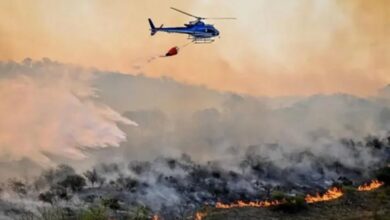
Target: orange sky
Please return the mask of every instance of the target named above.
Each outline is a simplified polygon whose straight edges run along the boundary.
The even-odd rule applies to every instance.
[[[229,0],[200,0],[196,1],[184,0],[141,0],[66,0],[0,0],[0,60],[14,60],[19,61],[27,57],[37,59],[48,57],[55,60],[108,70],[125,72],[130,74],[143,72],[147,76],[169,76],[179,81],[199,85],[205,85],[211,88],[250,94],[275,96],[282,95],[305,95],[317,93],[345,92],[358,95],[370,95],[375,93],[378,88],[390,83],[390,29],[389,25],[390,9],[390,1],[384,0],[369,1],[365,0],[249,0],[245,1]],[[190,19],[171,10],[171,5],[201,16],[235,16],[239,20],[231,21],[212,21],[221,32],[222,36],[215,43],[208,45],[192,45],[182,50],[179,56],[156,60],[149,64],[144,62],[148,57],[161,54],[171,47],[185,45],[187,37],[158,33],[153,37],[149,37],[147,18],[152,17],[157,24],[174,25],[181,25]],[[142,70],[135,70],[134,65],[142,65]]]

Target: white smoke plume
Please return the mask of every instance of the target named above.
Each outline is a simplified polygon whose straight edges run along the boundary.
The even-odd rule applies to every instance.
[[[111,146],[119,146],[120,142],[125,141],[126,135],[120,129],[117,124],[137,125],[130,120],[125,118],[107,106],[96,101],[95,91],[91,83],[94,75],[92,70],[88,70],[69,65],[64,65],[45,59],[41,61],[34,61],[27,59],[21,63],[9,62],[0,62],[0,156],[1,160],[17,160],[27,157],[41,164],[47,164],[52,163],[47,155],[59,155],[73,159],[80,159],[85,157],[82,149],[91,148],[99,148]]]
[[[96,153],[95,161],[111,163],[115,157],[115,161],[150,160],[160,156],[173,157],[179,157],[183,153],[190,155],[196,162],[221,161],[227,166],[236,166],[240,161],[240,157],[246,154],[248,149],[256,149],[254,153],[261,155],[282,168],[291,167],[295,162],[290,160],[291,155],[303,153],[308,153],[330,163],[337,162],[347,167],[362,169],[378,162],[378,156],[367,153],[364,148],[354,151],[342,144],[346,139],[365,144],[367,138],[374,136],[385,139],[389,134],[390,126],[389,122],[390,118],[389,103],[383,96],[367,97],[358,97],[346,94],[316,95],[308,97],[286,98],[264,98],[217,92],[203,88],[177,83],[168,79],[152,79],[141,76],[130,76],[102,73],[98,83],[101,90],[101,97],[102,101],[124,113],[123,115],[136,121],[140,126],[136,128],[124,129],[131,141],[123,143],[121,147],[109,152],[103,150]],[[314,161],[310,157],[307,161]]]

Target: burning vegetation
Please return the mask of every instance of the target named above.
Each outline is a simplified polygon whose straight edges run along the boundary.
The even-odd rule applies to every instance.
[[[280,200],[275,200],[267,201],[269,200],[261,201],[252,201],[248,202],[242,201],[240,200],[234,203],[228,204],[224,204],[220,202],[216,203],[215,207],[221,209],[238,208],[249,207],[264,208],[266,207],[277,206],[288,202],[284,199]],[[309,194],[306,195],[305,200],[306,203],[312,203],[328,201],[336,199],[344,195],[341,189],[336,187],[332,187],[322,194],[318,193],[314,196]],[[381,185],[375,185],[377,189]],[[376,183],[378,181],[372,181]],[[360,189],[362,187],[359,187],[359,191]]]
[[[318,192],[315,196],[309,195],[308,194],[305,198],[305,201],[308,203],[313,203],[327,201],[336,199],[342,196],[343,194],[342,190],[341,189],[336,187],[332,187],[332,188],[328,190],[323,194],[321,196]]]
[[[298,198],[292,198],[287,199],[285,198],[280,200],[262,201],[251,201],[247,202],[239,200],[239,201],[230,204],[226,204],[219,202],[215,203],[215,208],[220,209],[244,208],[246,207],[259,208],[263,208],[280,206],[288,204],[291,206],[292,204],[295,205],[300,203],[297,203]],[[338,199],[344,195],[342,189],[337,187],[332,187],[322,194],[318,193],[314,195],[307,194],[304,200],[307,204],[330,201]],[[380,188],[384,183],[377,180],[373,180],[369,183],[358,186],[357,191],[369,191]],[[200,212],[196,212],[193,220],[202,220],[208,214]]]
[[[41,176],[30,182],[14,179],[1,186],[0,213],[0,218],[5,216],[9,219],[40,219],[55,209],[58,215],[68,216],[65,220],[71,219],[84,220],[83,216],[95,216],[90,219],[163,220],[189,219],[202,220],[207,219],[208,212],[195,212],[204,206],[212,210],[226,210],[234,208],[250,207],[259,208],[271,208],[266,210],[280,210],[284,212],[299,212],[302,208],[310,209],[310,204],[338,199],[344,195],[342,190],[344,185],[357,186],[355,191],[365,191],[375,189],[388,183],[390,174],[390,168],[386,166],[390,154],[388,142],[378,142],[374,145],[353,144],[345,142],[350,149],[360,149],[364,146],[365,151],[382,158],[378,163],[371,165],[371,169],[385,167],[376,172],[376,179],[360,186],[355,185],[353,181],[360,182],[369,177],[368,173],[375,170],[360,169],[346,166],[339,162],[325,157],[318,157],[306,151],[292,153],[288,155],[290,166],[284,167],[260,155],[262,151],[257,151],[252,147],[232,165],[227,166],[223,161],[211,161],[207,163],[194,162],[187,154],[179,158],[158,158],[153,161],[131,161],[126,163],[101,164],[80,174],[71,167],[66,165],[61,165],[56,168],[44,171]],[[330,188],[322,194],[311,194],[307,192],[326,190],[330,185],[337,186]],[[267,150],[278,151],[277,146],[271,145]],[[26,201],[29,205],[27,210],[25,205],[20,205],[18,201]]]
[[[279,205],[284,202],[282,201],[276,201],[278,200],[272,201],[261,201],[245,202],[240,200],[236,202],[231,204],[225,204],[218,202],[216,203],[215,207],[218,208],[222,209],[235,208],[251,207],[255,207],[260,208],[274,206]]]
[[[384,186],[384,182],[379,181],[377,180],[373,180],[369,183],[366,183],[358,187],[358,191],[370,191],[378,188],[382,186],[383,184]]]
[[[203,220],[203,218],[207,216],[207,214],[203,212],[196,212],[194,218],[194,220]]]

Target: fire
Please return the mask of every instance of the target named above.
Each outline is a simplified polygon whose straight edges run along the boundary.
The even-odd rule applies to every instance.
[[[384,183],[380,181],[376,180],[372,180],[370,183],[366,183],[358,187],[358,191],[370,191],[378,188],[381,187]]]
[[[285,200],[277,200],[267,201],[269,200],[261,201],[251,201],[247,202],[240,200],[233,203],[229,204],[218,202],[215,204],[215,208],[222,209],[238,208],[251,207],[255,207],[260,208],[265,207],[276,206],[285,203]],[[319,202],[328,201],[340,198],[343,194],[342,189],[335,187],[329,189],[323,194],[317,193],[315,196],[308,194],[305,198],[306,203],[315,203]],[[376,189],[385,184],[380,181],[376,180],[372,180],[371,182],[362,185],[358,187],[357,191],[368,191]],[[202,219],[208,215],[204,212],[196,212],[193,220],[204,220]],[[160,220],[159,216],[155,214],[151,220]]]
[[[273,201],[252,201],[250,202],[238,201],[234,203],[230,204],[226,204],[218,202],[217,202],[215,206],[216,208],[225,209],[233,208],[252,207],[267,207],[279,205],[283,202],[276,200]]]
[[[343,194],[342,190],[336,187],[332,187],[326,192],[322,195],[321,195],[318,193],[314,196],[308,194],[305,198],[305,201],[308,203],[313,203],[325,201],[333,200],[338,198],[342,196]]]
[[[259,208],[266,207],[275,206],[283,204],[285,201],[281,200],[277,200],[269,201],[268,200],[262,201],[251,201],[247,202],[240,200],[233,203],[228,204],[217,202],[215,205],[216,208],[221,209],[239,208],[248,207],[255,207]],[[306,203],[314,203],[333,200],[337,199],[343,196],[343,193],[341,189],[336,187],[332,187],[323,194],[318,193],[314,196],[310,194],[306,195],[305,199]],[[372,180],[370,183],[366,183],[358,187],[357,191],[369,191],[381,187],[384,183],[380,181],[376,180]],[[200,212],[196,212],[195,215],[194,220],[202,220],[207,214]],[[157,218],[152,220],[158,220]]]
[[[196,211],[194,220],[202,220],[206,215],[206,213],[201,212],[197,212]]]

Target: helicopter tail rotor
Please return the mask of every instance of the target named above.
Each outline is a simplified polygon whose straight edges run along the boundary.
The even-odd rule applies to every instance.
[[[150,26],[151,36],[155,35],[159,29],[160,29],[164,26],[162,24],[160,27],[156,28],[152,20],[149,18],[148,21]]]

